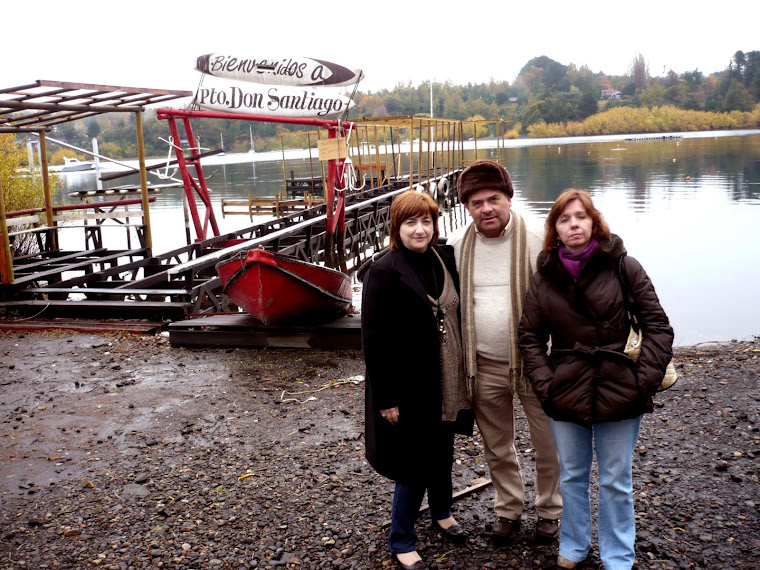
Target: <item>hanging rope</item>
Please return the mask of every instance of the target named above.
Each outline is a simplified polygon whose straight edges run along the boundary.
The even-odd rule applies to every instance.
[[[358,74],[356,82],[354,83],[353,90],[350,97],[349,96],[350,101],[353,101],[358,88],[359,83],[363,77],[363,72],[359,71],[361,72]],[[350,108],[350,103],[340,116],[338,121],[342,122],[346,121]]]
[[[351,158],[347,156],[342,165],[342,171],[339,178],[343,181],[343,188],[350,191],[358,191],[363,190],[366,184],[366,175],[363,176],[361,186],[357,186],[357,175]],[[346,138],[346,145],[348,151],[351,134],[353,129],[353,123],[348,123],[350,124]]]

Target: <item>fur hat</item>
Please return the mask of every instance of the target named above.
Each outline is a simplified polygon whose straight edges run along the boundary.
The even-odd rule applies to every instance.
[[[468,202],[470,195],[480,190],[499,190],[506,194],[507,197],[511,199],[514,193],[511,177],[507,169],[495,161],[489,160],[478,160],[469,165],[459,176],[458,181],[458,191],[460,202],[465,204]]]

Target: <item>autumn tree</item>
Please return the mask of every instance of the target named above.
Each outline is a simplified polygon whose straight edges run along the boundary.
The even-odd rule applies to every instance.
[[[649,75],[649,70],[643,55],[639,53],[633,61],[630,74],[633,82],[637,89],[643,89],[647,86]]]
[[[480,138],[488,136],[488,126],[484,117],[480,115],[477,115],[466,118],[462,126],[463,137],[472,138],[476,136]]]
[[[753,51],[746,54],[746,63],[744,71],[744,82],[745,86],[752,94],[755,99],[760,98],[760,51]]]
[[[588,67],[584,65],[578,68],[573,64],[569,64],[567,71],[567,75],[571,85],[575,87],[583,93],[593,91],[597,88],[596,79],[593,73]]]
[[[588,91],[582,94],[582,96],[578,106],[578,119],[583,120],[592,115],[598,112],[598,97],[596,96],[596,92]]]
[[[735,53],[733,57],[733,61],[735,65],[735,74],[738,79],[742,80],[747,61],[746,57],[743,51],[740,50]]]
[[[3,195],[6,212],[42,207],[44,203],[44,188],[40,170],[28,164],[28,156],[23,144],[19,143],[13,134],[0,134],[0,191]],[[16,255],[27,254],[36,243],[33,239],[21,239],[14,244]],[[57,184],[57,179],[52,175],[50,184]],[[17,226],[13,230],[18,230],[26,228]]]
[[[741,83],[735,79],[733,79],[725,96],[722,103],[723,111],[727,112],[736,110],[741,111],[748,111],[752,110],[754,103],[751,95]]]
[[[665,88],[657,82],[652,82],[647,88],[643,90],[639,96],[640,103],[645,107],[652,108],[662,105],[665,102],[666,94]]]

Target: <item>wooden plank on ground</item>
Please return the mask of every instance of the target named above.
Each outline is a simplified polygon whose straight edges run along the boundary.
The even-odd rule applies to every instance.
[[[135,301],[93,300],[25,300],[0,302],[0,309],[5,309],[5,314],[29,318],[74,318],[99,320],[112,319],[166,321],[184,318],[185,314],[189,313],[192,308],[191,302],[149,301]]]
[[[31,299],[28,300],[0,301],[0,307],[11,308],[36,307],[40,307],[44,308],[48,307],[69,308],[73,310],[96,309],[110,310],[119,309],[164,309],[168,311],[181,311],[189,305],[185,302],[145,301],[87,300],[53,300]]]
[[[356,316],[349,316],[319,325],[293,325],[265,326],[246,313],[218,315],[189,319],[172,323],[168,326],[170,343],[177,346],[228,346],[258,348],[270,347],[275,348],[360,349],[361,345],[360,319]]]
[[[116,296],[141,295],[176,296],[182,296],[189,297],[190,293],[184,289],[163,289],[159,288],[151,289],[133,289],[110,287],[32,287],[23,289],[19,293],[26,294],[74,294],[93,295]]]
[[[29,332],[51,330],[69,330],[79,332],[127,332],[133,334],[153,334],[161,330],[165,324],[164,322],[150,321],[128,321],[118,320],[114,321],[77,319],[0,319],[0,331],[8,331]]]

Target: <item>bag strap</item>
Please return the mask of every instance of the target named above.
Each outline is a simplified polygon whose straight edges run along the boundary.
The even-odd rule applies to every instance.
[[[625,278],[623,269],[625,253],[620,256],[617,265],[617,276],[622,290],[624,307],[631,327],[638,333],[640,330],[638,319],[633,308],[635,305],[635,301],[632,297]]]

